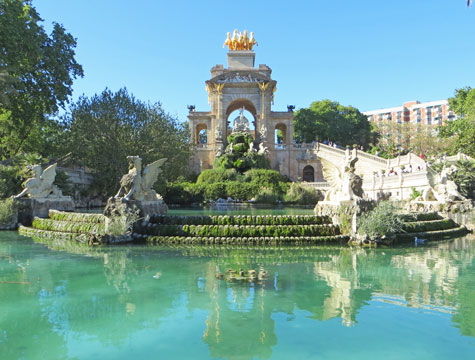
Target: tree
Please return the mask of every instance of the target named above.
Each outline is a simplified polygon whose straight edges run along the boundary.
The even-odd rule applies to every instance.
[[[22,151],[29,150],[29,140],[39,141],[33,137],[42,131],[47,121],[48,115],[56,113],[59,107],[64,107],[72,92],[72,80],[83,75],[82,67],[74,59],[76,40],[65,29],[62,25],[55,23],[50,36],[40,24],[42,20],[29,0],[0,0],[0,138],[0,160],[8,159]]]
[[[379,155],[386,158],[391,158],[401,154],[412,152],[418,155],[421,153],[427,158],[434,157],[441,153],[448,151],[453,142],[453,139],[448,139],[442,142],[438,134],[439,130],[438,126],[432,125],[405,123],[384,122],[380,124],[374,122],[375,130],[380,134],[378,144],[373,148],[372,152],[378,151]]]
[[[127,172],[128,166],[126,155],[137,155],[141,157],[144,165],[161,158],[165,157],[169,159],[163,166],[162,180],[172,180],[186,172],[188,160],[190,153],[188,141],[188,129],[176,119],[165,113],[160,103],[147,104],[135,99],[133,95],[129,95],[126,89],[121,89],[115,93],[107,89],[100,94],[89,98],[83,96],[71,106],[70,110],[64,117],[66,132],[65,151],[70,151],[74,160],[90,168],[95,174],[95,188],[103,195],[107,196],[113,194],[118,189],[121,176]]]
[[[460,151],[472,157],[475,157],[475,89],[468,87],[460,89],[457,89],[454,97],[449,99],[450,108],[458,114],[458,119],[449,122],[441,128],[440,135],[443,138],[454,138],[453,143],[448,150],[448,154],[455,154]]]
[[[351,106],[344,106],[336,102],[327,100],[313,102],[309,108],[304,108],[297,111],[294,119],[295,123],[295,139],[299,142],[323,141],[327,139],[344,146],[351,146],[355,144],[367,146],[371,137],[371,126],[366,116],[357,109]]]

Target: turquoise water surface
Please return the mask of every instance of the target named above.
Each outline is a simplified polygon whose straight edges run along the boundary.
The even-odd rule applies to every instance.
[[[0,232],[0,359],[360,359],[475,359],[475,239],[466,237],[417,247],[374,249],[339,247],[271,247],[267,248],[235,247],[165,247],[129,246],[94,248],[35,242],[14,232]],[[268,274],[266,279],[258,282],[241,281],[229,282],[216,278],[216,273],[231,269],[264,269]]]

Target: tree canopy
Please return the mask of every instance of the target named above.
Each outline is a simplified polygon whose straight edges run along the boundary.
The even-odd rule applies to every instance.
[[[139,101],[124,88],[115,93],[107,89],[101,93],[90,98],[83,96],[75,103],[71,105],[70,111],[63,117],[67,131],[66,136],[65,149],[71,152],[74,160],[88,167],[95,172],[95,185],[100,194],[111,195],[118,189],[121,176],[127,172],[128,166],[126,155],[137,155],[142,158],[144,166],[151,162],[164,157],[168,158],[161,175],[164,179],[171,180],[186,172],[188,160],[190,154],[188,140],[189,132],[185,125],[165,112],[160,103],[150,104]]]
[[[472,157],[475,157],[475,89],[468,87],[457,89],[453,98],[449,98],[449,104],[451,109],[458,115],[458,119],[449,122],[440,129],[440,136],[444,138],[454,137],[454,141],[449,148],[449,154],[455,154],[460,151]]]
[[[76,62],[74,49],[77,41],[68,33],[62,25],[54,23],[52,32],[49,36],[41,24],[42,20],[29,0],[1,0],[0,5],[0,140],[0,159],[7,159],[24,150],[29,151],[29,142],[45,125],[48,115],[56,113],[59,107],[64,106],[72,92],[72,83],[74,79],[83,75],[82,67]]]
[[[294,137],[299,142],[306,142],[330,140],[344,146],[351,146],[355,144],[367,146],[371,137],[371,126],[366,116],[357,109],[351,106],[344,106],[335,101],[325,100],[313,102],[309,108],[303,108],[297,111],[294,119],[295,125]]]

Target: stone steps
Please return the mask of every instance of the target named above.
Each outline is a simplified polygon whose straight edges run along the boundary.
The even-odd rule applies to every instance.
[[[396,243],[410,242],[414,242],[415,237],[432,240],[448,238],[449,237],[465,235],[468,231],[465,226],[460,226],[450,219],[443,218],[443,217],[436,213],[417,213],[411,214],[403,215],[404,223],[404,233],[396,234]]]
[[[399,243],[410,242],[414,242],[414,238],[417,237],[421,239],[437,240],[441,240],[449,238],[456,236],[462,236],[468,233],[467,227],[463,226],[458,226],[449,229],[430,231],[421,232],[403,233],[396,235],[396,242]]]
[[[53,210],[49,210],[49,218],[33,218],[32,227],[20,226],[18,230],[20,235],[27,236],[34,238],[48,239],[66,241],[76,242],[90,245],[100,243],[99,238],[105,234],[105,218],[102,214],[82,213],[76,213]]]

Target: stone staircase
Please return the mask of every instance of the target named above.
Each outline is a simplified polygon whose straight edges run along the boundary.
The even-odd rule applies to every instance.
[[[306,215],[275,215],[201,216],[157,216],[134,223],[132,236],[133,242],[146,242],[152,244],[197,244],[210,245],[215,244],[238,245],[270,245],[274,244],[287,245],[347,244],[350,236],[341,234],[339,226],[332,224],[330,218],[324,216]],[[49,218],[35,218],[31,227],[20,226],[19,231],[21,235],[37,238],[80,243],[90,245],[117,243],[116,238],[105,235],[105,216],[101,214],[64,212],[50,209]],[[457,225],[453,220],[443,218],[436,213],[417,213],[400,215],[404,222],[404,232],[397,234],[394,243],[414,242],[414,237],[428,239],[441,239],[464,235],[467,231],[466,227]]]
[[[329,218],[311,215],[289,216],[284,215],[276,216],[250,216],[246,215],[230,216],[152,216],[149,221],[136,224],[134,231],[135,237],[154,244],[247,244],[252,245],[277,244],[305,244],[328,243],[346,243],[350,238],[346,235],[341,235],[339,227],[332,224]]]
[[[435,212],[433,213],[417,213],[401,215],[402,219],[404,222],[404,232],[396,235],[396,243],[413,242],[415,237],[426,239],[435,239],[439,240],[456,236],[465,235],[468,231],[465,226],[460,226],[450,219],[444,218]]]
[[[102,214],[65,212],[54,210],[49,210],[49,218],[34,218],[31,227],[19,226],[19,233],[22,235],[37,238],[72,241],[91,245],[100,243],[99,238],[105,234],[105,218]]]

